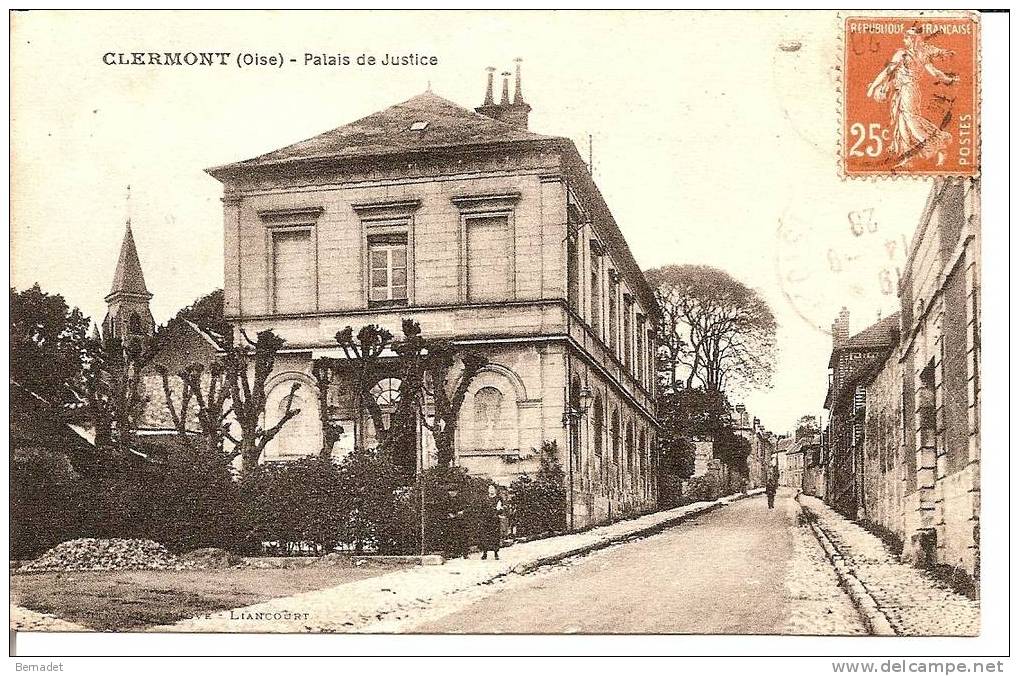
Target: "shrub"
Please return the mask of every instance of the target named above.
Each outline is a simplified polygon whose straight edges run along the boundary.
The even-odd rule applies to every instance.
[[[448,555],[457,553],[463,548],[469,548],[477,543],[479,522],[487,499],[488,480],[470,476],[464,468],[438,466],[429,468],[419,476],[415,484],[399,494],[394,517],[389,517],[389,543],[397,553],[442,553]],[[421,546],[421,521],[422,489],[424,493],[424,547]]]
[[[665,509],[669,509],[680,506],[684,504],[685,495],[683,490],[684,480],[680,475],[664,472],[659,472],[658,477],[658,503],[660,508]]]
[[[366,549],[389,552],[397,548],[394,541],[399,539],[391,522],[405,507],[400,504],[401,474],[389,458],[375,449],[357,449],[344,458],[337,469],[337,499],[334,507],[340,515],[338,534],[339,541],[360,553]]]
[[[180,450],[171,456],[165,469],[153,486],[154,493],[150,498],[153,505],[146,531],[147,536],[163,544],[174,553],[210,547],[239,550],[245,547],[245,511],[241,503],[241,491],[233,478],[229,466],[222,462],[205,457],[193,448],[182,444]]]
[[[691,478],[687,483],[684,497],[687,504],[697,502],[708,501],[715,500],[718,496],[718,490],[715,481],[705,475],[704,477]]]
[[[11,559],[25,559],[35,557],[61,542],[78,537],[90,528],[86,520],[95,515],[94,487],[85,479],[75,473],[64,455],[40,451],[29,456],[11,457],[10,476],[10,553]]]
[[[539,452],[540,468],[534,479],[525,474],[516,479],[510,486],[512,498],[512,516],[517,534],[526,537],[565,531],[567,526],[567,497],[565,487],[565,475],[558,459],[557,446],[554,441],[546,441]]]
[[[331,549],[340,541],[340,533],[345,514],[342,507],[338,467],[330,460],[316,456],[288,462],[261,465],[244,479],[241,488],[249,540],[254,543],[277,542],[281,554],[299,554],[310,550],[315,553]]]

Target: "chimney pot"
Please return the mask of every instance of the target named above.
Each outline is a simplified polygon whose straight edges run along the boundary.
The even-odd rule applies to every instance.
[[[509,80],[511,73],[507,71],[502,73],[503,79],[502,93],[501,100],[499,105],[503,106],[507,106],[510,104],[509,95]]]
[[[487,82],[486,93],[483,106],[487,106],[494,105],[494,74],[496,69],[490,66],[486,68],[487,74]]]
[[[513,105],[522,105],[524,101],[522,93],[521,58],[517,58],[514,60],[515,64],[515,87],[513,101]]]
[[[849,322],[850,314],[847,308],[843,306],[838,316],[832,326],[832,332],[833,348],[838,348],[849,340]]]

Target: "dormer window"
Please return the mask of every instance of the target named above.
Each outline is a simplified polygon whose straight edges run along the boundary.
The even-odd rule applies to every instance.
[[[420,120],[412,123],[409,128],[410,131],[424,131],[428,125],[428,121],[420,121]]]

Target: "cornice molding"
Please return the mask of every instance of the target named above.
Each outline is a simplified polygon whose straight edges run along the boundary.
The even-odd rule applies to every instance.
[[[268,210],[262,210],[257,213],[262,222],[270,227],[282,227],[314,224],[324,211],[324,207],[302,207],[295,208]]]
[[[351,206],[362,221],[408,218],[420,207],[421,200],[414,198],[408,199],[404,198],[351,204]]]
[[[495,209],[512,209],[522,196],[519,191],[477,194],[454,196],[449,199],[461,212],[481,211]]]

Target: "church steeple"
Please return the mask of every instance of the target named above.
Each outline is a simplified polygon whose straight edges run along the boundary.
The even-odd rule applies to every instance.
[[[131,336],[150,337],[154,334],[154,322],[149,306],[149,301],[153,295],[147,290],[142,269],[134,240],[129,217],[127,222],[111,290],[105,298],[109,309],[103,324],[103,335],[106,340],[114,338],[124,339]]]
[[[126,227],[117,265],[110,293],[106,298],[108,302],[111,297],[117,294],[125,294],[152,297],[146,287],[143,273],[134,240],[130,221],[128,221]]]

